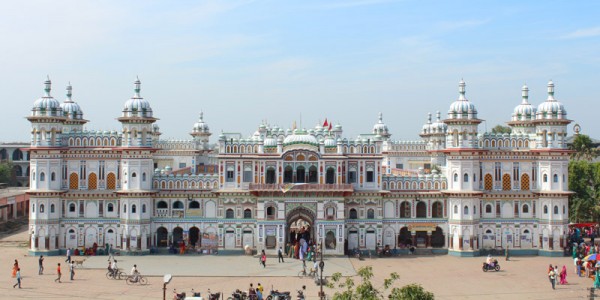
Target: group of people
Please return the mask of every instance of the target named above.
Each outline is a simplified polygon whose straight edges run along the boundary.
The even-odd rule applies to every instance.
[[[264,291],[263,286],[259,283],[258,283],[256,288],[255,289],[252,283],[250,283],[250,286],[248,292],[248,298],[251,300],[262,300],[264,299],[263,294],[264,296]]]
[[[549,280],[553,289],[555,289],[556,285],[558,284],[563,285],[568,284],[567,279],[566,281],[567,273],[567,269],[565,265],[563,265],[562,269],[559,273],[558,266],[555,265],[554,268],[551,263],[549,266],[548,273]]]

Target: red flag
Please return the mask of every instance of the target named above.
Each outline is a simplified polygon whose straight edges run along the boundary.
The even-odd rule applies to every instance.
[[[332,122],[330,122],[329,125],[329,131],[333,130],[332,129]]]
[[[323,124],[323,128],[327,128],[328,127],[328,123],[327,118],[326,118]]]

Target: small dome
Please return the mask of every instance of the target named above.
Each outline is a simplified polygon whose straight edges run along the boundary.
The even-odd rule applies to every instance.
[[[459,99],[452,103],[448,112],[448,119],[477,119],[477,111],[473,103],[471,103],[466,99],[465,95],[466,91],[465,87],[466,87],[465,81],[461,79],[459,83]]]
[[[193,126],[192,134],[193,133],[209,133],[209,127],[203,120],[203,113],[201,110],[200,114],[199,119]]]
[[[337,145],[336,140],[331,136],[327,136],[324,142],[325,147],[336,147]]]
[[[66,89],[67,91],[66,97],[67,95],[67,97],[64,102],[60,105],[64,116],[68,119],[75,120],[82,120],[83,118],[83,113],[79,105],[72,100],[72,86],[69,84]]]
[[[294,130],[295,134],[291,135],[289,135],[284,139],[283,143],[284,145],[301,144],[305,144],[318,146],[318,142],[316,138],[314,136],[306,134],[307,133],[301,130]]]
[[[264,141],[264,146],[267,147],[276,147],[277,145],[277,140],[271,136],[268,136]]]
[[[126,101],[124,107],[122,117],[138,117],[147,118],[145,117],[151,118],[153,115],[152,109],[150,106],[149,102],[140,96],[140,89],[141,83],[139,79],[134,82],[135,88],[135,93],[133,97]]]
[[[512,116],[512,121],[530,121],[535,119],[536,110],[528,101],[528,93],[529,89],[525,84],[522,88],[522,103],[515,107]]]
[[[62,116],[60,103],[50,95],[51,87],[51,82],[49,78],[44,82],[45,88],[45,93],[42,97],[35,101],[32,110],[32,116],[51,116],[58,117]]]
[[[446,133],[447,129],[447,124],[443,123],[441,119],[441,115],[440,111],[437,111],[436,114],[436,121],[431,124],[430,127],[430,133],[434,134],[439,133]]]
[[[545,119],[566,119],[567,113],[562,103],[561,103],[554,98],[554,85],[551,80],[548,84],[548,96],[547,100],[539,105],[537,109],[536,115],[536,119],[540,120]]]
[[[431,132],[432,118],[431,113],[428,113],[428,118],[427,123],[423,125],[422,130],[422,134],[430,134]]]
[[[383,122],[382,117],[382,113],[380,112],[378,117],[378,121],[373,127],[373,134],[378,134],[385,137],[385,136],[389,136],[389,133],[387,125],[384,123]]]

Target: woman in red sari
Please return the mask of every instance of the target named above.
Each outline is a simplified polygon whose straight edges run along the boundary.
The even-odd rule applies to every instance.
[[[565,284],[569,284],[568,283],[566,279],[567,274],[567,270],[565,265],[563,265],[563,267],[560,273],[560,283],[561,285]]]

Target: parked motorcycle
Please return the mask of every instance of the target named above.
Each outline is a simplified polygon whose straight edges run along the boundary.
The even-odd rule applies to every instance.
[[[232,294],[231,296],[226,299],[230,300],[244,300],[248,299],[247,293],[238,289],[236,289]]]
[[[292,300],[292,298],[289,291],[281,292],[280,291],[271,289],[270,293],[271,294],[266,297],[266,300]]]
[[[486,272],[489,270],[493,270],[498,271],[500,270],[500,266],[497,260],[498,259],[494,259],[494,261],[490,264],[485,263],[487,262],[483,262],[482,270],[485,272]]]
[[[179,293],[174,289],[173,292],[174,293],[173,300],[184,300],[186,298],[186,294],[185,292]]]

